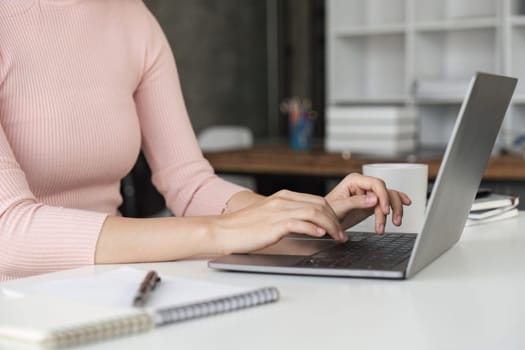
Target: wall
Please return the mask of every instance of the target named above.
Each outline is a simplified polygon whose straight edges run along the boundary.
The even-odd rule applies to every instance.
[[[160,23],[173,49],[189,114],[196,132],[207,126],[221,124],[230,124],[249,126],[257,137],[267,136],[267,80],[266,57],[266,1],[252,0],[145,0],[146,4]]]
[[[294,96],[311,99],[313,110],[318,111],[318,117],[315,123],[315,137],[321,140],[324,134],[325,84],[325,0],[277,0],[279,5],[278,11],[279,31],[278,41],[279,49],[279,98],[282,99]],[[287,128],[286,121],[282,118],[281,130],[286,134]]]

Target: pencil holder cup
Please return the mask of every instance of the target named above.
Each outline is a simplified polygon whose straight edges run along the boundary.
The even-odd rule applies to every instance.
[[[307,99],[300,99],[294,96],[293,98],[286,100],[281,103],[281,111],[287,115],[288,121],[288,136],[290,148],[294,150],[307,150],[312,147],[312,143],[314,127],[314,122],[316,114],[315,112],[311,110],[311,102]]]
[[[307,150],[312,147],[313,131],[313,120],[309,118],[301,118],[298,120],[289,120],[289,144],[291,149],[296,150]]]

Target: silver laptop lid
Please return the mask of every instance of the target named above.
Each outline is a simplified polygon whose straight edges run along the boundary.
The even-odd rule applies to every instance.
[[[426,211],[426,216],[422,230],[417,239],[409,263],[406,274],[408,279],[455,244],[459,239],[463,230],[475,195],[510,101],[517,82],[515,78],[494,75],[478,72],[472,80],[466,97],[463,102],[453,131],[440,167]]]

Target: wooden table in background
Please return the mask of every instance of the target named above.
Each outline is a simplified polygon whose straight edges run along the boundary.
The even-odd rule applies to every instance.
[[[248,149],[205,153],[205,156],[218,173],[245,174],[259,176],[263,175],[284,176],[301,176],[331,178],[341,178],[352,172],[361,172],[362,165],[368,163],[409,161],[429,164],[429,177],[432,179],[436,177],[441,161],[441,156],[422,158],[411,157],[403,159],[366,158],[362,157],[346,156],[340,153],[328,153],[321,149],[316,149],[309,151],[294,151],[285,146],[272,146],[258,146]],[[484,174],[484,180],[493,181],[525,181],[525,159],[517,156],[506,155],[493,157],[490,159]]]

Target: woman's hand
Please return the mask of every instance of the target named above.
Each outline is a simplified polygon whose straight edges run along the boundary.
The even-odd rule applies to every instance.
[[[405,193],[391,189],[387,189],[383,180],[377,178],[361,175],[356,173],[352,173],[344,178],[325,198],[334,211],[341,224],[342,228],[346,229],[360,222],[374,213],[375,219],[375,227],[376,233],[383,234],[387,217],[392,208],[392,221],[394,225],[398,226],[402,224],[403,209],[403,205],[410,205],[411,201]]]
[[[264,248],[277,242],[284,236],[290,233],[298,233],[316,237],[320,237],[328,233],[332,237],[339,241],[346,241],[347,237],[343,232],[337,216],[325,199],[320,196],[294,192],[286,190],[282,190],[270,196],[263,198],[242,209],[216,217],[212,222],[212,232],[221,253],[244,253]]]

